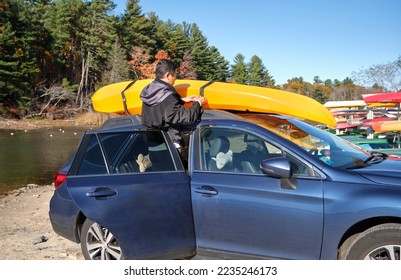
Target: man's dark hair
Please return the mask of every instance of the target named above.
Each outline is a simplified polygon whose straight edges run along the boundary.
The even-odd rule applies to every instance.
[[[171,73],[169,74],[173,75],[176,73],[177,67],[175,63],[174,63],[170,60],[161,60],[157,63],[156,68],[156,78],[161,79],[167,73]]]

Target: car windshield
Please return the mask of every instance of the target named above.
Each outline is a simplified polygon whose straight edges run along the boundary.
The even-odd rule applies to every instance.
[[[345,169],[362,168],[367,166],[373,163],[377,163],[387,158],[387,155],[380,153],[376,153],[373,155],[357,146],[339,137],[320,128],[316,127],[295,119],[286,119],[269,115],[244,115],[244,117],[253,122],[268,129],[282,137],[287,139],[301,147],[327,164],[336,167]]]

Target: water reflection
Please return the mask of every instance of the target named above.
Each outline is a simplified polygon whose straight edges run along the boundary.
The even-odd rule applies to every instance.
[[[59,128],[27,130],[18,130],[0,129],[0,195],[10,190],[23,187],[30,183],[39,184],[52,184],[54,173],[69,159],[79,143],[84,131],[90,129],[89,127],[63,127]]]

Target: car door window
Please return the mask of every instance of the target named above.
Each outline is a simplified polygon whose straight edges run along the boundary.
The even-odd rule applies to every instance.
[[[82,161],[78,170],[77,175],[89,175],[113,173],[155,172],[162,171],[172,171],[176,169],[171,155],[161,131],[150,131],[148,132],[127,132],[109,133],[93,134],[88,144]]]
[[[120,158],[114,165],[117,173],[149,172],[172,171],[176,170],[170,151],[164,137],[160,131],[149,131],[145,132],[137,132],[132,134],[126,148],[124,149]]]
[[[290,153],[285,151],[277,145],[266,140],[259,136],[249,132],[241,130],[228,128],[212,128],[208,127],[201,130],[201,140],[202,162],[201,167],[205,170],[216,172],[237,172],[257,174],[263,174],[260,166],[262,160],[277,157],[286,157],[290,162],[294,176],[312,176],[312,168],[307,164]]]
[[[234,172],[257,173],[262,173],[259,166],[261,161],[269,156],[269,152],[267,143],[257,136],[242,130],[225,128],[204,128],[201,132],[202,168],[205,170],[216,172]],[[276,149],[272,149],[273,153],[280,153],[280,151]]]
[[[85,153],[78,170],[78,175],[104,174],[108,174],[108,167],[106,163],[106,159],[110,160],[114,159],[115,155],[120,148],[122,143],[126,140],[127,136],[126,134],[116,133],[112,134],[106,134],[99,137],[95,134],[91,135],[91,138],[88,145],[87,145]],[[101,144],[101,143],[103,144],[103,149]]]

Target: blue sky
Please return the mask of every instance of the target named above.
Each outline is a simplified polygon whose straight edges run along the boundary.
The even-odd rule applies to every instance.
[[[220,1],[215,0],[189,1],[185,0],[141,0],[140,4],[143,13],[155,12],[162,21],[170,19],[176,23],[196,23],[211,46],[215,46],[230,64],[238,53],[243,54],[247,63],[254,54],[261,58],[266,68],[279,85],[294,77],[303,77],[305,81],[312,82],[314,76],[319,76],[321,80],[332,79],[342,80],[352,76],[353,71],[358,72],[371,66],[395,61],[401,54],[401,0],[338,0],[334,1],[318,0],[275,0]],[[123,13],[127,0],[113,0],[117,5],[116,14]]]

